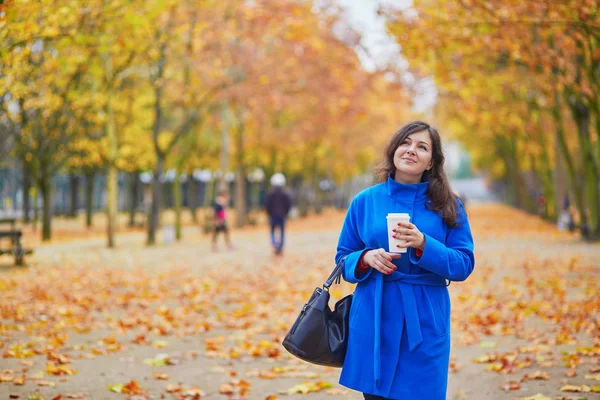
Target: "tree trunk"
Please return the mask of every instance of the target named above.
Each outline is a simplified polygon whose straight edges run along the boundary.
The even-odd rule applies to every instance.
[[[108,220],[107,227],[107,246],[112,249],[115,245],[114,238],[116,228],[118,207],[118,173],[116,165],[116,161],[118,154],[118,145],[113,112],[112,95],[112,88],[107,84],[106,115],[106,123],[105,128],[108,146],[108,161],[107,184],[107,216]],[[107,82],[111,82],[113,77],[112,64],[112,55],[105,56],[105,65]]]
[[[217,192],[223,191],[228,189],[226,180],[225,176],[229,168],[230,143],[229,130],[228,116],[225,107],[221,111],[221,141],[220,164],[220,168],[221,174],[218,179],[217,186]]]
[[[163,172],[164,159],[165,158],[159,155],[154,172],[152,184],[152,191],[151,206],[149,211],[148,226],[147,245],[156,245],[156,232],[158,228],[158,220],[160,208],[161,190],[161,183],[159,179]]]
[[[31,176],[25,160],[22,160],[23,185],[22,187],[23,195],[22,211],[23,213],[23,222],[26,224],[30,222],[30,196],[29,192],[31,185]]]
[[[70,204],[69,217],[73,218],[77,218],[78,201],[79,187],[79,176],[73,173],[70,176]]]
[[[129,175],[130,179],[129,180],[130,195],[129,198],[129,227],[135,227],[135,216],[137,207],[137,203],[139,191],[139,185],[138,172],[131,172]]]
[[[587,217],[583,192],[584,192],[578,180],[579,176],[575,168],[573,160],[569,151],[565,136],[564,128],[562,120],[562,116],[558,94],[555,95],[555,103],[552,112],[556,125],[556,132],[557,144],[567,169],[570,187],[575,197],[575,201],[580,217],[580,222],[581,226],[587,226]]]
[[[34,212],[32,225],[33,231],[37,231],[37,226],[39,218],[38,201],[38,194],[39,192],[37,188],[35,188],[33,198],[33,212]]]
[[[95,172],[91,170],[85,172],[85,197],[86,219],[86,228],[92,228],[93,210],[93,196],[94,188]]]
[[[588,108],[581,101],[575,101],[570,105],[573,116],[577,126],[580,150],[583,154],[584,185],[589,215],[589,226],[583,226],[583,232],[586,237],[595,237],[599,228],[600,204],[600,195],[598,189],[598,183],[599,179],[598,170],[590,138],[590,116]]]
[[[514,144],[510,141],[513,140],[502,135],[497,135],[496,138],[498,145],[499,152],[505,163],[509,177],[510,186],[512,190],[517,207],[531,213],[535,213],[535,204],[529,195],[526,182],[523,177],[521,169],[518,163],[519,159]]]
[[[197,210],[197,183],[193,177],[193,172],[188,173],[188,201],[193,223],[196,224],[198,223]]]
[[[541,146],[542,152],[541,156],[540,177],[543,187],[546,200],[545,216],[549,218],[553,218],[560,215],[556,213],[556,204],[561,202],[556,196],[555,188],[553,184],[552,168],[549,157],[547,143],[542,133],[541,142]]]
[[[176,175],[173,184],[174,209],[175,213],[175,230],[176,240],[178,241],[182,238],[181,225],[182,198],[181,175],[179,170],[176,170]]]
[[[236,220],[236,226],[239,227],[246,225],[248,215],[246,198],[247,194],[246,180],[247,170],[245,163],[244,135],[245,123],[238,121],[236,136],[237,141],[236,146],[236,158],[237,158],[235,198]]]
[[[564,197],[568,196],[566,163],[562,152],[560,148],[558,133],[556,131],[554,140],[555,154],[554,184],[555,198],[556,198],[555,205],[555,215],[560,216],[562,212]]]
[[[118,189],[118,172],[116,166],[109,166],[107,176],[107,216],[108,220],[107,229],[107,246],[112,249],[115,245],[114,237],[116,228]]]
[[[41,180],[39,186],[41,192],[43,197],[43,205],[42,228],[42,241],[51,241],[51,229],[52,207],[52,185],[50,177],[47,173],[42,173]]]

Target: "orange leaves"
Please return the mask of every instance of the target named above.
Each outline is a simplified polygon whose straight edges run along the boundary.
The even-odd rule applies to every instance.
[[[136,395],[145,393],[145,390],[139,386],[139,385],[135,380],[131,380],[126,384],[119,384],[111,385],[108,387],[110,391],[117,393],[132,394]]]
[[[26,343],[28,344],[20,344],[12,346],[4,352],[3,356],[6,358],[23,358],[32,357],[39,353],[34,349],[32,344]]]
[[[69,264],[45,267],[42,275],[38,269],[0,277],[3,300],[0,310],[3,319],[1,351],[9,368],[0,373],[0,391],[30,392],[34,390],[83,391],[72,386],[84,380],[107,392],[105,381],[124,398],[160,397],[177,400],[215,398],[281,399],[292,396],[322,399],[335,395],[342,399],[346,390],[335,385],[340,370],[315,367],[295,361],[281,348],[281,340],[316,283],[328,276],[331,248],[339,232],[331,233],[343,220],[343,214],[329,210],[323,214],[292,222],[292,229],[319,233],[296,249],[279,261],[254,254],[238,265],[239,253],[206,255],[198,266],[198,248],[204,244],[195,237],[178,245],[175,262],[170,247],[146,250],[141,243],[135,250],[98,256],[82,243],[82,254],[71,248],[70,256],[90,263],[81,269]],[[526,398],[566,396],[592,398],[600,374],[597,318],[590,318],[599,310],[600,271],[581,254],[595,247],[576,242],[577,254],[569,252],[571,236],[556,232],[548,223],[500,205],[471,205],[469,210],[476,239],[480,243],[476,270],[466,283],[453,282],[449,289],[452,300],[452,357],[448,368],[457,383],[479,374],[491,383],[489,397]],[[149,267],[139,270],[122,267],[125,252],[145,266],[161,263],[156,272]],[[260,244],[245,242],[244,231],[235,232],[241,248],[259,248]],[[337,299],[353,289],[345,283],[331,291]],[[21,295],[37,290],[36,302],[27,303]],[[84,342],[79,341],[82,335],[72,334],[74,327],[87,328]],[[72,378],[73,366],[86,377]],[[577,392],[561,392],[559,388],[569,385]],[[232,273],[223,274],[223,264],[230,265]],[[55,388],[36,386],[52,382]],[[112,371],[124,371],[127,375],[115,375]],[[473,391],[480,380],[474,378]],[[312,254],[308,262],[303,254]],[[303,265],[291,269],[287,265]]]
[[[161,372],[157,372],[159,371],[155,372],[152,375],[153,378],[159,380],[168,380],[169,378],[168,374]]]
[[[65,375],[75,375],[76,371],[71,368],[67,365],[57,365],[53,362],[47,362],[46,367],[46,372],[51,375],[56,375],[60,376]]]
[[[219,389],[219,393],[227,395],[239,395],[243,397],[247,396],[251,388],[251,384],[247,381],[242,379],[240,380],[233,380],[226,384],[221,385]]]

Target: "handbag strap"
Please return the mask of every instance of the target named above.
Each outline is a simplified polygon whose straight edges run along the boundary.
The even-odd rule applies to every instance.
[[[335,283],[339,284],[341,280],[341,273],[343,266],[345,260],[347,256],[344,256],[338,263],[332,272],[329,277],[323,285],[324,289],[328,290],[331,285],[335,282]]]

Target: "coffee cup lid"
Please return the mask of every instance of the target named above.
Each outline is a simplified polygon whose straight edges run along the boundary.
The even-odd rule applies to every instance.
[[[389,214],[385,217],[389,219],[394,218],[410,218],[410,215],[407,213],[387,213]]]

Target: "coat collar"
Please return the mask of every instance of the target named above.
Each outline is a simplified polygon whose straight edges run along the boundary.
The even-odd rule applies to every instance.
[[[427,192],[429,187],[429,182],[423,182],[416,184],[403,184],[395,181],[391,174],[389,173],[387,181],[385,185],[387,194],[391,197],[397,199],[418,200],[428,200]]]

